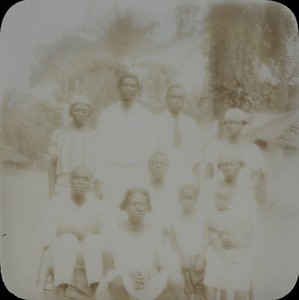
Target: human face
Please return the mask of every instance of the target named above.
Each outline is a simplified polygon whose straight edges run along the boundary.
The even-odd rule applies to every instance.
[[[137,82],[136,79],[129,77],[127,77],[122,80],[119,86],[120,96],[122,101],[126,102],[128,101],[132,101],[135,97],[137,93],[139,87]]]
[[[188,195],[186,194],[187,195],[182,195],[180,198],[180,202],[182,210],[185,213],[189,213],[193,211],[195,207],[196,203],[196,200],[193,194]]]
[[[230,181],[236,178],[241,167],[239,162],[235,161],[229,161],[225,162],[221,162],[220,164],[220,168],[222,171],[225,179],[229,181]]]
[[[78,167],[71,175],[70,182],[73,195],[80,196],[85,195],[88,190],[90,189],[92,182],[92,176],[91,172],[88,168],[82,167]]]
[[[134,192],[131,196],[127,203],[127,205],[126,209],[129,220],[134,221],[142,221],[148,211],[147,197],[143,194],[138,192]]]
[[[167,95],[167,100],[168,108],[170,112],[176,115],[180,113],[183,108],[183,107],[185,100],[186,94],[184,89],[179,87],[175,87],[170,89]]]
[[[235,237],[233,232],[229,230],[222,230],[219,235],[220,241],[221,241],[224,248],[229,249],[233,248],[237,245]]]
[[[163,155],[156,155],[153,159],[150,166],[150,171],[152,175],[152,177],[159,179],[163,179],[165,177],[168,167],[168,162],[167,158]]]
[[[223,122],[224,126],[224,132],[225,136],[229,139],[235,139],[239,137],[241,133],[242,129],[244,125],[242,121],[238,120],[226,120]]]
[[[71,115],[74,123],[79,126],[82,126],[86,121],[89,116],[90,112],[89,108],[85,105],[83,104],[78,104],[74,106],[71,111]]]

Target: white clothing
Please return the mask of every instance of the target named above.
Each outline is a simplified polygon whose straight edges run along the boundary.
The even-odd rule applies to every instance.
[[[139,232],[132,232],[124,228],[123,223],[119,223],[114,226],[108,226],[104,229],[103,236],[104,250],[112,252],[114,264],[114,268],[130,273],[138,270],[144,273],[148,273],[152,270],[156,256],[159,252],[162,240],[161,230],[154,230],[150,225],[147,231],[141,233]]]
[[[146,189],[149,191],[151,200],[152,210],[146,218],[151,223],[155,226],[169,225],[171,218],[177,213],[179,208],[178,204],[177,195],[177,190],[178,188],[175,184],[171,185],[169,181],[165,178],[165,183],[163,187],[159,188],[154,187],[153,185],[149,183],[146,185]]]
[[[153,221],[155,226],[157,224],[164,225],[169,225],[175,216],[180,212],[181,208],[178,199],[178,193],[181,185],[186,184],[191,184],[196,185],[196,181],[194,175],[190,172],[185,172],[181,171],[175,174],[168,171],[164,179],[164,183],[162,187],[158,188],[153,185],[150,181],[149,174],[148,175],[141,185],[145,187],[149,191],[151,199],[152,209],[150,213],[147,217],[147,219]],[[144,185],[144,181],[147,183]]]
[[[54,282],[56,286],[62,283],[70,284],[76,263],[80,263],[84,265],[87,277],[88,283],[99,282],[103,276],[102,272],[101,249],[102,241],[101,243],[100,232],[104,222],[104,216],[107,217],[104,207],[99,201],[89,196],[80,207],[76,206],[68,195],[68,198],[60,197],[55,197],[51,199],[45,211],[45,215],[42,221],[42,242],[43,246],[49,246],[49,251],[53,261],[54,275]]]
[[[101,281],[103,277],[103,269],[101,255],[101,248],[102,242],[99,235],[91,234],[87,235],[81,243],[75,235],[67,233],[61,235],[53,242],[49,248],[50,257],[52,261],[54,273],[54,285],[57,286],[63,283],[67,284],[71,284],[74,270],[76,265],[80,265],[84,266],[88,284]]]
[[[212,164],[214,172],[214,176],[216,180],[222,178],[222,174],[217,167],[220,153],[224,150],[228,149],[232,149],[232,151],[239,153],[240,157],[244,163],[244,167],[240,170],[239,175],[240,181],[243,180],[245,184],[249,185],[251,173],[253,171],[265,171],[265,160],[261,152],[258,147],[254,144],[243,141],[240,141],[235,144],[225,141],[219,140],[215,140],[208,146],[206,151],[205,162]]]
[[[150,225],[145,232],[133,232],[126,229],[124,223],[119,223],[114,226],[107,226],[104,231],[103,236],[103,241],[104,243],[103,250],[108,251],[112,253],[114,266],[112,270],[106,274],[103,285],[100,286],[98,294],[100,300],[104,297],[109,294],[108,289],[108,285],[115,277],[120,276],[122,277],[125,288],[130,295],[140,300],[146,299],[151,300],[157,297],[162,292],[166,285],[167,274],[163,272],[158,272],[157,266],[155,266],[155,262],[158,262],[160,249],[162,244],[162,236],[160,230],[155,230]],[[151,277],[144,290],[135,290],[131,277],[129,273],[138,271],[147,276],[151,274],[153,271],[157,273]]]
[[[204,285],[219,288],[244,291],[248,291],[253,277],[253,268],[255,248],[254,235],[254,226],[256,222],[256,207],[254,198],[250,191],[245,191],[238,185],[234,191],[230,206],[227,210],[219,211],[215,208],[211,210],[209,217],[207,218],[214,228],[214,232],[209,234],[213,237],[219,239],[219,233],[227,233],[231,239],[237,243],[242,239],[244,243],[245,235],[249,240],[248,249],[240,248],[237,244],[236,247],[225,249],[225,255],[229,260],[225,261],[218,255],[214,248],[210,245],[206,254],[206,265],[204,281]]]
[[[130,296],[135,297],[132,299],[143,300],[153,300],[157,298],[161,293],[164,289],[167,283],[167,274],[164,272],[160,272],[151,278],[147,284],[144,289],[140,290],[134,288],[134,283],[132,277],[127,273],[120,270],[110,270],[105,277],[103,281],[99,287],[96,294],[96,299],[101,300],[103,299],[108,300],[113,300],[109,292],[109,283],[113,282],[114,279],[119,276],[121,277],[124,287]]]
[[[176,235],[176,239],[180,247],[183,251],[186,256],[188,257],[200,254],[202,252],[204,244],[204,239],[203,235],[204,229],[204,219],[201,213],[197,211],[192,217],[191,219],[187,219],[181,214],[177,215],[172,225],[172,226],[175,231]]]
[[[53,132],[51,137],[49,151],[49,155],[57,159],[57,184],[65,187],[69,187],[69,175],[73,168],[79,165],[84,165],[94,170],[96,138],[95,131],[91,130],[81,131],[76,131],[68,129],[58,129]]]
[[[206,263],[204,279],[203,281],[204,285],[212,287],[225,289],[230,290],[249,291],[250,287],[253,277],[253,260],[251,256],[243,256],[237,263],[225,264],[216,253],[214,249],[210,247],[207,252],[206,257]]]
[[[148,157],[152,152],[152,148],[154,135],[153,126],[153,120],[151,114],[135,102],[129,110],[125,111],[121,106],[121,102],[117,102],[110,107],[103,111],[100,117],[98,128],[96,154],[96,178],[102,182],[104,194],[104,198],[115,207],[121,202],[124,193],[127,188],[136,184],[145,170]]]
[[[42,230],[43,228],[42,236],[43,246],[46,246],[50,244],[59,236],[64,233],[72,233],[78,236],[79,239],[83,239],[88,233],[99,233],[106,220],[107,216],[105,205],[90,195],[88,195],[86,201],[80,206],[75,205],[69,196],[67,197],[55,197],[51,199],[46,208],[44,213],[44,217],[42,221]]]
[[[200,130],[193,119],[185,115],[181,114],[178,116],[178,120],[179,128],[181,136],[181,146],[177,149],[173,144],[174,126],[175,118],[171,115],[169,111],[165,111],[156,117],[155,123],[156,125],[156,145],[157,149],[166,153],[170,161],[170,172],[173,168],[174,171],[191,171],[194,164],[199,163],[201,159],[200,154]]]

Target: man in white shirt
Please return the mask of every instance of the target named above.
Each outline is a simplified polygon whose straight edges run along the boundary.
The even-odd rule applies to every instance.
[[[168,109],[156,118],[156,148],[166,153],[170,161],[170,173],[189,173],[193,171],[195,166],[199,164],[200,158],[200,142],[199,144],[200,137],[199,128],[193,119],[187,116],[182,112],[186,98],[186,92],[183,86],[178,84],[173,84],[168,87],[166,98]]]
[[[62,195],[52,198],[45,210],[45,215],[42,222],[43,233],[42,238],[44,249],[48,250],[53,263],[54,277],[54,284],[57,289],[58,296],[63,298],[73,284],[74,269],[77,264],[84,265],[87,282],[79,290],[89,296],[96,287],[102,278],[101,241],[100,234],[106,212],[98,200],[87,193],[93,181],[93,175],[91,169],[85,166],[78,166],[73,169],[70,175],[70,182],[71,188],[70,195],[66,197]]]
[[[151,114],[143,108],[140,104],[136,102],[136,98],[141,88],[139,81],[136,75],[130,73],[126,73],[118,80],[118,88],[121,100],[104,110],[100,117],[98,128],[96,160],[96,193],[99,198],[103,197],[110,204],[113,209],[117,207],[122,200],[125,190],[130,186],[135,185],[145,171],[147,159],[152,152],[151,148],[153,144],[153,120]]]

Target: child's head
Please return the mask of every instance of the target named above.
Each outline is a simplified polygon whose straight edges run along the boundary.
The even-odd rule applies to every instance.
[[[178,197],[181,207],[184,212],[191,212],[194,208],[198,200],[198,196],[199,192],[198,188],[194,185],[190,184],[185,184],[181,186],[178,193]]]
[[[232,191],[227,188],[222,187],[218,187],[215,197],[215,205],[217,210],[222,211],[228,209],[231,203],[232,193],[230,192]]]
[[[164,152],[158,151],[157,151],[150,156],[148,163],[148,168],[152,178],[160,180],[163,180],[167,172],[169,164],[169,160],[167,156]]]
[[[218,160],[218,167],[223,174],[224,178],[227,182],[234,181],[237,177],[239,172],[244,165],[244,163],[240,156],[240,154],[236,149],[230,148],[226,148],[228,149],[223,149],[220,153]]]

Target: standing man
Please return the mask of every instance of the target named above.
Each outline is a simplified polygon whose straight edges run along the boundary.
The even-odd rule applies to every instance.
[[[166,153],[170,161],[170,173],[189,174],[194,170],[195,166],[199,164],[200,158],[199,128],[198,127],[193,119],[182,113],[186,98],[186,92],[184,86],[177,84],[173,84],[168,87],[166,98],[167,106],[168,110],[158,116],[156,122],[157,127],[156,132],[157,137],[156,140],[158,149]]]
[[[97,144],[96,173],[96,191],[97,197],[104,197],[108,201],[112,208],[116,208],[120,202],[126,189],[130,186],[135,185],[145,171],[147,159],[152,152],[151,148],[153,144],[153,120],[151,114],[143,108],[136,100],[141,88],[138,77],[130,73],[126,73],[119,78],[117,86],[119,92],[120,100],[105,110],[101,113],[98,127]]]

